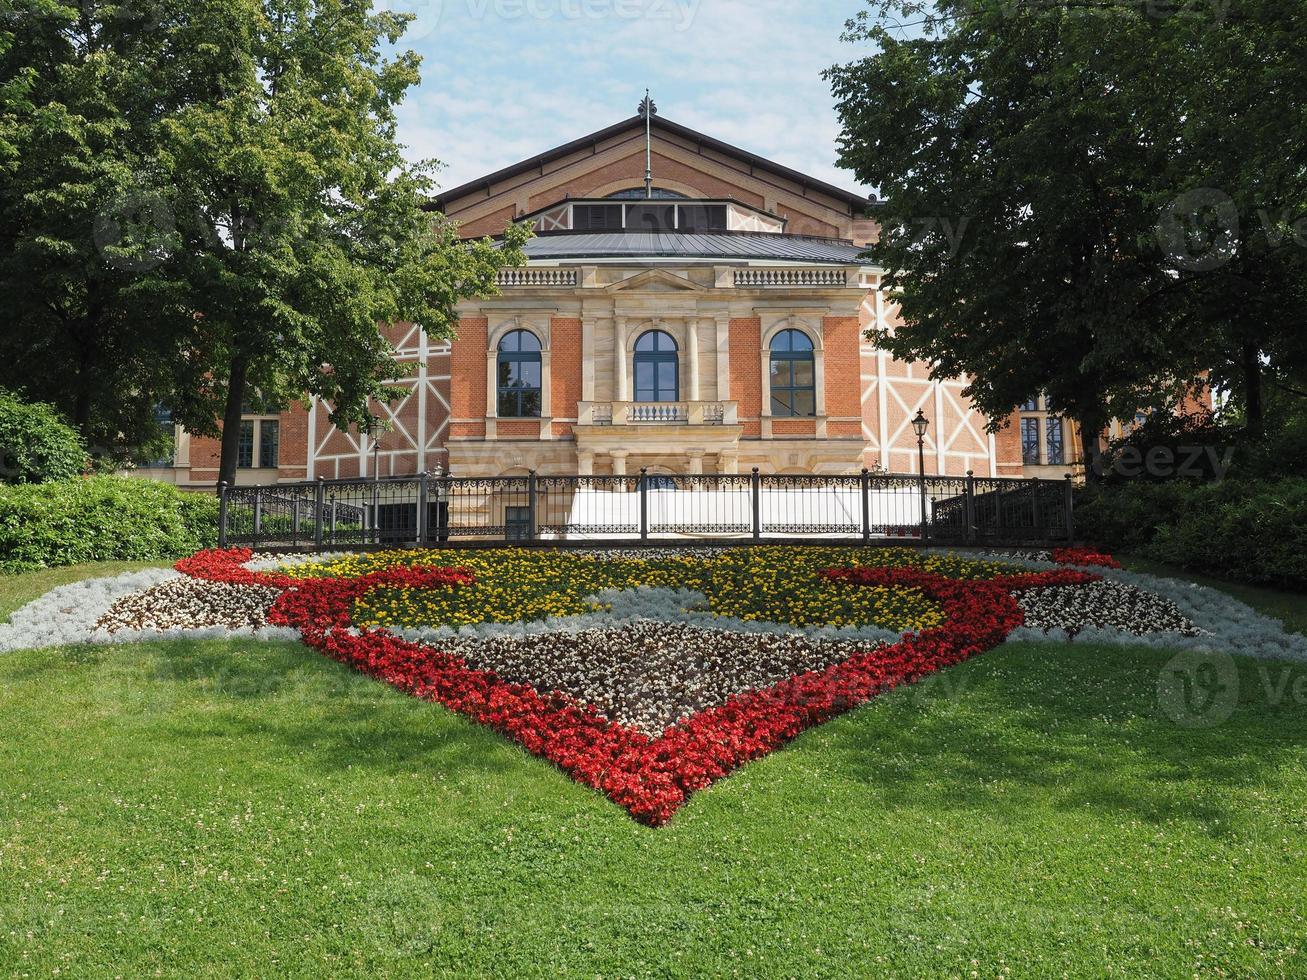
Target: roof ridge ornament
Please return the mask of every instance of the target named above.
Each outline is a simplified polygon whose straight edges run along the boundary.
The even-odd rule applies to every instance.
[[[651,122],[652,116],[657,114],[658,110],[650,95],[650,91],[647,87],[645,96],[638,107],[638,115],[645,119],[646,152],[645,195],[646,199],[653,199],[652,189],[653,181],[651,147],[652,143],[651,130]]]

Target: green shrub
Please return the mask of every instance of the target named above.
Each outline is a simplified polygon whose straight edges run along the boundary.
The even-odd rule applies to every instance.
[[[0,482],[18,484],[71,479],[80,475],[86,466],[87,454],[80,434],[65,422],[57,410],[48,404],[23,402],[9,393],[0,391]]]
[[[1174,481],[1152,484],[1139,481],[1123,486],[1082,490],[1077,501],[1076,522],[1078,536],[1111,550],[1134,553],[1153,560],[1240,581],[1271,584],[1298,590],[1307,589],[1307,478],[1293,477],[1275,480],[1229,480],[1213,483]]]
[[[143,560],[176,558],[217,543],[217,502],[214,495],[181,491],[166,483],[121,477],[92,477],[35,485],[0,486],[0,571],[10,572],[104,560]]]

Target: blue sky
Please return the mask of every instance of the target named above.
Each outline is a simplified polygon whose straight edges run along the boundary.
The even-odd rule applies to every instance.
[[[446,165],[440,183],[448,188],[631,116],[648,85],[661,112],[668,118],[850,190],[867,190],[835,165],[838,123],[821,69],[864,53],[838,40],[845,20],[864,7],[862,0],[378,0],[379,5],[417,15],[403,44],[423,54],[422,85],[411,92],[400,114],[400,136],[413,158],[434,157]]]

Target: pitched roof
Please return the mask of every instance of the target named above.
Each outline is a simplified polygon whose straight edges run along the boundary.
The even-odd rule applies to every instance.
[[[728,232],[720,233],[588,232],[543,233],[529,240],[524,248],[527,260],[595,259],[600,258],[662,258],[748,259],[807,262],[819,264],[862,265],[868,261],[862,258],[864,250],[842,240],[795,235]]]
[[[851,214],[857,215],[875,201],[874,197],[842,189],[745,150],[681,125],[658,115],[653,115],[651,126],[697,144],[701,152],[705,148],[734,158],[749,165],[751,171],[761,171],[775,175],[837,200],[849,206]],[[644,129],[644,116],[636,115],[610,126],[439,194],[432,199],[432,206],[443,211],[449,202],[525,173],[540,170],[544,165],[605,141],[632,129]]]

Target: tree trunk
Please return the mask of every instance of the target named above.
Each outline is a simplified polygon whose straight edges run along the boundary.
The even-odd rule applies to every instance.
[[[1257,438],[1262,437],[1264,430],[1264,416],[1262,367],[1259,348],[1255,343],[1247,342],[1242,345],[1241,353],[1242,369],[1244,377],[1244,394],[1246,421],[1246,427],[1249,434]]]
[[[95,356],[94,343],[81,334],[74,334],[74,341],[77,345],[77,365],[73,409],[71,421],[87,442],[90,449],[94,452],[95,447],[89,446],[91,437],[90,426],[92,403],[92,375],[95,369]]]
[[[246,384],[248,362],[245,354],[237,354],[233,358],[230,370],[227,396],[222,427],[219,481],[226,482],[230,487],[235,482],[237,467],[242,413]]]
[[[1104,476],[1099,440],[1105,424],[1099,417],[1080,416],[1077,420],[1081,446],[1081,453],[1084,466],[1086,483],[1091,484],[1101,482]]]

